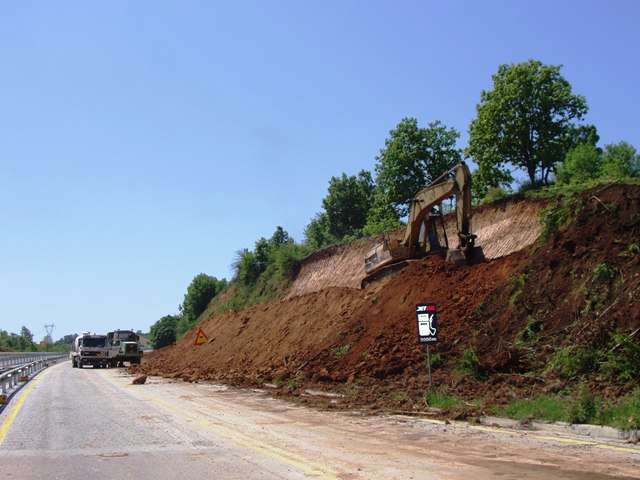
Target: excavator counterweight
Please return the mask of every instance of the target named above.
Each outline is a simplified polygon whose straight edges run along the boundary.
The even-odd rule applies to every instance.
[[[471,174],[466,164],[461,162],[416,194],[410,206],[406,229],[402,238],[385,235],[382,242],[369,251],[365,258],[365,271],[368,275],[363,281],[363,286],[374,279],[403,267],[409,260],[423,257],[431,253],[446,253],[447,262],[459,264],[482,260],[484,256],[480,247],[475,246],[475,236],[471,231]],[[434,207],[453,195],[456,199],[456,215],[458,242],[457,248],[449,248],[441,212],[434,212]],[[440,245],[437,231],[438,221],[444,233],[445,245]]]

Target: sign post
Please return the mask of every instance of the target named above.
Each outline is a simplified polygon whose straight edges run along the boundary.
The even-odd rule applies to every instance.
[[[418,335],[418,343],[426,345],[429,388],[431,389],[432,385],[430,354],[430,344],[434,344],[438,342],[438,317],[437,308],[434,303],[425,303],[416,305],[416,316]]]

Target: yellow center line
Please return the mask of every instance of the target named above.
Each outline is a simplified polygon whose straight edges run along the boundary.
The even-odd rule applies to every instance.
[[[5,420],[0,427],[0,445],[2,444],[10,428],[24,404],[28,395],[31,390],[41,379],[45,372],[43,372],[28,383],[19,393],[19,397],[12,406]]]

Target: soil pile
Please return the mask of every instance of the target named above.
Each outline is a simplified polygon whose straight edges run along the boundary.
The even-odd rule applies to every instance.
[[[335,287],[219,315],[213,315],[199,324],[211,339],[207,345],[192,347],[192,333],[174,345],[149,355],[141,368],[146,373],[177,377],[192,381],[201,379],[218,380],[244,384],[276,383],[288,392],[301,393],[308,386],[344,391],[345,403],[422,409],[421,399],[427,384],[425,353],[416,341],[415,304],[428,301],[437,303],[440,313],[441,341],[434,350],[434,383],[467,398],[481,397],[499,403],[525,392],[545,391],[556,378],[544,379],[540,374],[558,348],[579,343],[596,347],[610,341],[610,333],[617,330],[629,333],[640,326],[640,246],[640,187],[614,185],[584,194],[573,203],[557,205],[545,238],[521,251],[472,266],[450,266],[437,256],[413,262],[404,269],[363,289]],[[523,200],[515,211],[539,212],[540,204],[530,207]],[[460,372],[465,360],[478,375]],[[565,219],[571,219],[566,226],[551,230]],[[610,384],[605,388],[625,388]]]

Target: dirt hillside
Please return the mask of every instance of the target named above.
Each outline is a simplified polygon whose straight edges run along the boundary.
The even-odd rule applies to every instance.
[[[541,204],[521,201],[484,209],[475,219],[488,260],[475,266],[450,266],[438,257],[424,259],[361,290],[353,287],[359,276],[352,273],[343,281],[351,286],[334,286],[342,281],[341,269],[358,268],[366,242],[321,253],[304,265],[292,289],[302,294],[240,311],[211,316],[200,324],[211,340],[199,349],[192,346],[192,335],[149,356],[142,367],[146,372],[191,380],[212,379],[248,384],[271,382],[286,385],[289,392],[302,391],[301,387],[344,388],[352,402],[380,405],[417,402],[427,385],[424,351],[416,342],[415,304],[426,301],[437,302],[440,312],[441,341],[434,350],[439,362],[434,371],[434,381],[464,397],[485,397],[501,403],[522,391],[545,390],[552,382],[571,382],[571,379],[542,378],[541,372],[558,349],[578,343],[596,347],[609,341],[611,332],[640,328],[640,258],[636,249],[640,233],[640,187],[614,185],[584,194],[572,204],[556,206],[570,221],[535,242],[542,229],[538,221]],[[477,358],[478,376],[459,374],[460,359],[470,350]],[[609,381],[608,389],[626,389]],[[605,276],[593,277],[606,264]],[[511,254],[519,245],[526,247]],[[313,265],[319,266],[314,277]]]

